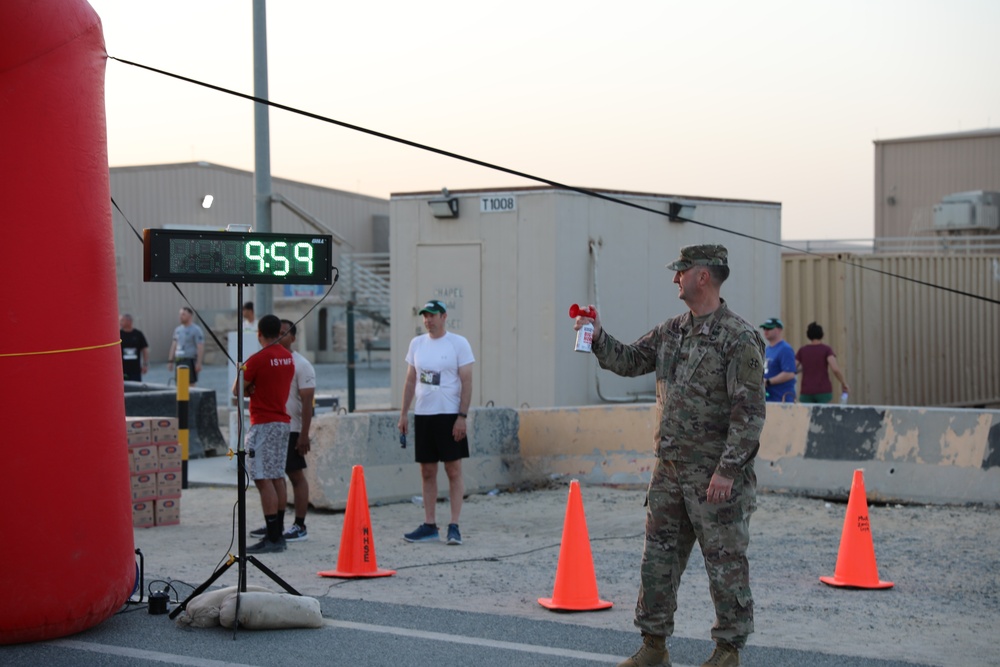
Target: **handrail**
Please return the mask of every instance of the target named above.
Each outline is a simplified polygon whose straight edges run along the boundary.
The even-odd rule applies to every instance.
[[[863,254],[976,254],[1000,252],[1000,235],[937,235],[933,236],[891,237],[856,239],[781,240],[782,245],[813,253],[830,254],[840,253]],[[794,254],[794,251],[782,250],[786,254]]]
[[[385,324],[389,323],[391,295],[391,282],[389,253],[345,253],[340,256],[343,270],[344,288],[354,301],[359,311]]]
[[[301,219],[321,233],[328,234],[332,236],[334,242],[338,245],[345,245],[353,247],[346,239],[328,226],[313,216],[300,206],[285,196],[280,194],[273,194],[271,197],[272,202],[282,204]]]

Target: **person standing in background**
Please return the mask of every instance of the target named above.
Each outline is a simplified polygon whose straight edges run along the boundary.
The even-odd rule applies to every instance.
[[[447,545],[462,545],[459,522],[464,495],[464,481],[462,475],[462,459],[470,456],[467,434],[467,417],[472,395],[472,366],[475,360],[467,339],[446,329],[447,314],[445,305],[440,300],[430,300],[420,310],[427,333],[412,339],[405,359],[408,365],[398,429],[404,439],[408,429],[408,413],[412,400],[416,398],[414,422],[415,426],[415,458],[421,469],[425,522],[403,537],[408,542],[438,541],[439,531],[435,519],[439,462],[443,462],[448,479],[451,517],[447,534]]]
[[[778,317],[772,317],[759,326],[763,329],[763,335],[768,345],[766,349],[765,377],[766,401],[771,402],[789,402],[794,403],[796,399],[796,365],[794,348],[783,339],[783,323]]]
[[[254,304],[251,300],[242,305],[242,318],[241,322],[242,326],[242,331],[245,333],[257,333],[257,322],[255,318]]]
[[[168,357],[168,371],[173,372],[175,366],[187,366],[190,370],[189,386],[194,386],[198,379],[198,374],[201,370],[204,353],[204,334],[199,325],[193,323],[194,310],[186,306],[181,308],[179,313],[180,325],[175,328]]]
[[[839,366],[833,349],[822,342],[824,335],[823,328],[815,321],[808,325],[806,333],[809,343],[799,348],[795,356],[798,367],[802,374],[800,403],[826,404],[831,402],[833,397],[833,389],[829,374],[831,370],[840,383],[843,394],[848,394],[850,389]]]
[[[303,541],[309,538],[305,522],[309,501],[309,485],[304,472],[307,466],[305,456],[311,450],[310,431],[316,385],[316,374],[313,365],[300,353],[291,349],[292,344],[296,342],[297,329],[295,324],[288,320],[281,320],[281,337],[279,341],[293,356],[294,374],[289,393],[286,410],[291,420],[285,471],[292,485],[295,516],[294,523],[284,534],[286,541]]]
[[[142,382],[142,374],[148,373],[149,359],[149,347],[143,332],[133,327],[133,317],[127,313],[120,316],[120,327],[121,349],[124,380],[129,381]]]
[[[246,360],[243,373],[244,395],[250,398],[249,408],[251,425],[246,435],[244,446],[249,456],[251,476],[258,490],[265,521],[265,535],[260,541],[245,550],[249,553],[270,553],[286,551],[283,523],[287,497],[285,472],[291,419],[285,409],[294,373],[293,355],[277,342],[281,329],[280,319],[273,315],[266,315],[258,322],[258,340],[262,348]],[[232,389],[233,396],[237,395],[239,374]]]
[[[307,467],[305,456],[310,450],[310,431],[316,383],[316,375],[313,365],[302,355],[290,348],[296,339],[297,329],[295,324],[289,320],[281,319],[281,325],[279,343],[293,355],[294,375],[289,389],[286,411],[290,419],[285,472],[292,484],[295,518],[292,526],[282,534],[286,541],[304,541],[309,538],[305,522],[309,501],[309,486],[303,470]],[[267,534],[267,527],[263,526],[248,533],[252,538],[264,538]]]

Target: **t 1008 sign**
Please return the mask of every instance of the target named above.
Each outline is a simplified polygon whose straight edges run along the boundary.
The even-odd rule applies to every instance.
[[[144,280],[155,282],[191,282],[261,284],[330,284],[332,280],[331,248],[333,238],[328,235],[285,234],[145,229],[144,234]]]
[[[516,198],[512,195],[496,195],[492,196],[480,196],[481,213],[510,212],[516,211]]]

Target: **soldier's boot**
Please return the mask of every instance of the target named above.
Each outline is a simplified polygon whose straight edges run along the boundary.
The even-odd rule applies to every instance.
[[[643,632],[643,645],[632,657],[620,663],[617,667],[671,667],[668,649],[667,650],[665,637],[650,635]]]
[[[730,644],[723,642],[717,642],[716,646],[712,654],[707,661],[703,663],[701,667],[739,667],[740,663],[739,654],[739,650]]]

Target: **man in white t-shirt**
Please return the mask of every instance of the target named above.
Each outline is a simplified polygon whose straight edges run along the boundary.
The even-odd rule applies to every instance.
[[[463,543],[458,526],[465,488],[462,473],[462,459],[470,457],[467,433],[467,416],[472,396],[472,366],[475,360],[467,338],[446,330],[447,313],[445,305],[440,300],[430,300],[420,310],[427,333],[416,337],[411,341],[406,357],[408,368],[404,386],[402,406],[398,427],[404,440],[408,430],[408,411],[415,397],[415,459],[421,469],[425,516],[425,523],[403,537],[410,542],[436,541],[440,539],[435,517],[437,493],[438,464],[443,461],[449,484],[451,518],[447,533],[447,543],[454,546]]]
[[[242,317],[241,321],[242,331],[245,333],[253,333],[257,331],[257,321],[255,317],[254,303],[251,301],[243,303],[242,310]]]
[[[168,356],[168,371],[174,373],[174,363],[178,366],[187,366],[189,370],[189,386],[194,387],[197,382],[199,373],[201,373],[204,354],[204,333],[198,324],[193,323],[194,311],[190,306],[183,306],[178,313],[181,324],[175,328]]]

